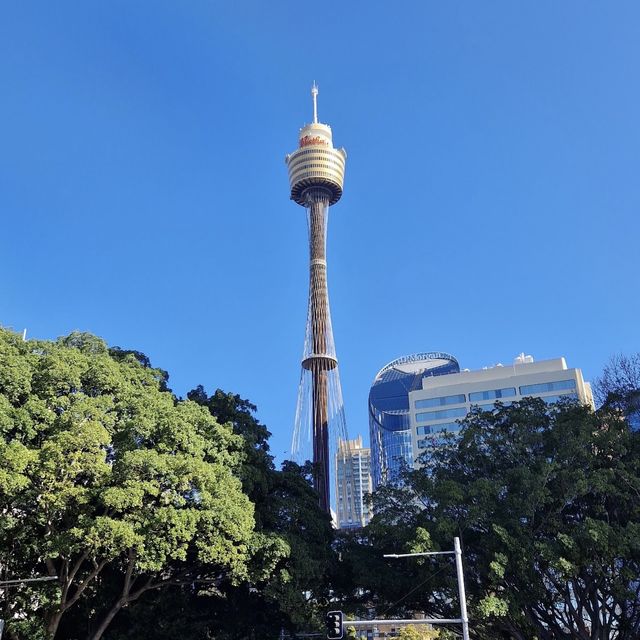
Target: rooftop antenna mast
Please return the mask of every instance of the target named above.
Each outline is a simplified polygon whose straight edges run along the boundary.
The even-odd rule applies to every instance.
[[[313,100],[313,123],[316,124],[318,123],[317,107],[317,103],[318,87],[314,80],[311,91]]]

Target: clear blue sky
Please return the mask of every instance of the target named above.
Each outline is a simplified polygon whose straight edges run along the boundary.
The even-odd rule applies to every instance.
[[[311,119],[310,83],[318,81],[320,119],[333,127],[335,142],[349,151],[344,198],[331,212],[328,247],[330,296],[350,434],[367,433],[367,392],[376,371],[393,358],[417,351],[446,350],[471,369],[510,360],[522,350],[539,359],[563,355],[592,380],[612,353],[639,351],[638,251],[640,234],[640,6],[639,2],[554,1],[276,2],[146,1],[74,2],[25,1],[0,4],[0,212],[2,219],[0,262],[0,324],[50,339],[77,329],[94,332],[113,344],[141,350],[170,372],[172,388],[181,395],[198,384],[237,392],[259,405],[259,416],[273,432],[273,450],[281,460],[289,446],[303,344],[307,289],[307,241],[304,211],[289,201],[284,155],[295,148],[298,128]]]

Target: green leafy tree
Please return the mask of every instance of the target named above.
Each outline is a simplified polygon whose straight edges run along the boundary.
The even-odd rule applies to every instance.
[[[440,632],[436,630],[425,628],[427,627],[412,625],[406,625],[400,629],[397,635],[398,640],[434,640],[440,638]]]
[[[409,473],[403,490],[406,505],[421,504],[422,508],[405,516],[404,529],[427,530],[435,549],[450,549],[456,535],[463,540],[466,578],[474,637],[485,639],[548,640],[566,638],[581,640],[631,640],[640,637],[640,434],[633,432],[618,411],[595,414],[589,407],[567,404],[549,408],[541,400],[527,399],[507,407],[499,406],[492,412],[474,411],[464,420],[460,436],[426,452],[422,469]],[[411,608],[454,618],[458,610],[454,570],[440,571],[434,561],[425,561],[422,571],[414,576],[415,584],[437,573],[436,579],[426,583],[420,598],[415,592],[409,599]],[[370,526],[371,532],[393,524],[396,508],[389,508]],[[381,600],[395,598],[383,590]]]
[[[55,638],[65,616],[91,601],[100,605],[88,612],[87,639],[100,640],[117,614],[144,595],[180,585],[207,585],[213,590],[223,582],[237,583],[250,578],[250,571],[265,577],[286,549],[279,540],[254,532],[254,509],[236,476],[244,455],[242,439],[193,401],[178,401],[166,390],[166,373],[150,367],[132,352],[109,352],[105,344],[93,335],[76,333],[55,342],[22,340],[16,334],[3,330],[0,334],[0,452],[3,462],[0,472],[0,542],[10,575],[34,576],[42,573],[58,577],[56,584],[17,590],[7,604],[8,636],[15,639]],[[96,598],[108,577],[112,600]],[[250,566],[254,557],[261,557],[262,567]]]
[[[260,534],[284,541],[290,553],[281,556],[270,575],[249,585],[234,586],[228,582],[224,588],[225,598],[215,604],[215,623],[218,635],[225,633],[225,637],[264,637],[278,634],[282,627],[292,632],[322,627],[323,605],[329,597],[336,556],[332,547],[334,534],[329,517],[318,507],[318,497],[311,485],[311,465],[300,466],[287,460],[279,471],[274,468],[268,445],[269,431],[255,417],[256,407],[238,395],[217,390],[209,397],[201,385],[189,393],[187,397],[206,407],[220,423],[227,424],[243,439],[245,456],[240,472],[244,488],[255,504],[256,529]],[[230,622],[224,630],[225,622]]]
[[[334,533],[329,515],[320,508],[317,494],[312,486],[312,465],[308,463],[302,466],[288,460],[275,475],[273,484],[263,517],[264,526],[267,530],[276,532],[286,540],[291,549],[290,557],[280,562],[278,578],[265,585],[265,593],[271,602],[276,603],[283,616],[284,627],[292,630],[322,629],[328,600],[332,590],[332,577],[335,571],[336,555],[333,547]]]
[[[255,418],[256,406],[238,395],[218,389],[209,397],[202,386],[198,386],[187,394],[187,398],[205,407],[220,424],[229,425],[235,434],[241,437],[244,455],[239,474],[245,491],[254,504],[258,505],[256,515],[259,523],[262,516],[261,509],[270,490],[274,468],[273,459],[269,452],[268,439],[272,434]]]
[[[420,506],[409,498],[406,487],[383,485],[371,497],[375,514],[369,525],[361,531],[342,531],[338,533],[337,548],[340,559],[336,576],[334,580],[335,590],[334,596],[340,599],[345,610],[359,618],[370,617],[370,610],[374,609],[378,618],[411,618],[413,611],[419,610],[425,586],[424,581],[423,560],[391,560],[384,558],[384,554],[428,551],[432,546],[426,530],[417,531],[416,524]]]
[[[346,611],[375,608],[377,617],[409,617],[413,611],[448,618],[459,616],[455,570],[451,562],[441,557],[384,561],[383,553],[451,549],[454,536],[462,538],[472,637],[484,640],[506,639],[519,640],[634,640],[640,636],[640,436],[632,430],[623,413],[615,408],[594,413],[590,408],[569,403],[548,407],[540,400],[529,399],[487,412],[474,411],[463,422],[459,438],[448,438],[424,454],[422,469],[407,474],[401,487],[386,487],[372,496],[377,513],[364,531],[340,538],[342,561],[340,593]],[[460,630],[452,626],[441,635]]]
[[[212,589],[207,585],[184,585],[149,593],[120,613],[109,630],[108,640],[172,640],[177,637],[188,640],[278,637],[282,628],[294,633],[318,628],[330,590],[331,569],[335,564],[335,554],[332,548],[333,532],[327,515],[319,509],[317,496],[310,483],[310,467],[287,462],[280,471],[275,469],[268,445],[269,431],[255,417],[256,407],[238,395],[217,389],[210,397],[202,386],[188,393],[188,398],[206,408],[218,423],[227,425],[241,439],[243,458],[237,471],[245,491],[255,505],[256,537],[263,539],[262,550],[254,554],[248,565],[249,580],[239,582],[223,578]],[[109,577],[96,598],[105,598],[105,589],[114,581]],[[69,629],[73,629],[75,620],[69,617]],[[267,565],[269,571],[260,570]]]

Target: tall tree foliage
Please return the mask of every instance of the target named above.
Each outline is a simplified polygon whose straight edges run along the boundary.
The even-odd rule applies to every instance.
[[[254,583],[251,587],[226,585],[225,600],[216,603],[216,621],[219,637],[222,632],[229,638],[262,637],[278,634],[280,630],[297,631],[319,628],[323,605],[329,596],[332,571],[335,565],[335,554],[332,548],[333,532],[329,517],[319,508],[317,495],[311,485],[311,470],[309,465],[300,466],[292,462],[285,462],[281,470],[275,470],[268,446],[269,431],[255,417],[256,406],[236,395],[218,389],[209,397],[201,385],[189,393],[188,397],[206,407],[219,422],[230,425],[235,433],[243,437],[245,457],[240,473],[245,490],[254,502],[257,532],[270,536],[276,536],[286,542],[290,554],[282,557],[269,576]],[[223,630],[225,621],[232,622]]]
[[[640,431],[640,352],[629,355],[620,354],[612,356],[604,368],[602,375],[595,380],[593,387],[596,400],[602,407],[621,411],[629,420],[633,428]]]
[[[619,354],[611,357],[604,368],[601,376],[596,379],[593,386],[596,400],[600,406],[609,403],[624,402],[629,395],[640,390],[640,352],[631,355]]]
[[[256,517],[261,518],[261,506],[269,492],[272,473],[274,469],[273,458],[270,454],[268,440],[271,434],[265,426],[258,421],[254,415],[257,409],[252,403],[236,394],[225,392],[219,388],[209,397],[201,384],[187,394],[187,398],[207,408],[219,423],[230,426],[235,434],[242,438],[244,456],[240,470],[240,475],[244,489],[254,503],[258,505]]]
[[[478,639],[553,640],[568,638],[579,640],[631,640],[640,637],[640,434],[631,430],[619,411],[595,413],[587,407],[561,404],[551,409],[540,400],[529,399],[491,412],[473,412],[464,420],[460,438],[425,453],[423,469],[409,473],[404,487],[374,497],[382,503],[367,532],[367,543],[373,543],[373,560],[389,549],[391,530],[400,531],[399,544],[409,550],[424,543],[436,549],[451,549],[453,537],[460,536],[464,546],[465,568],[473,635]],[[361,572],[355,577],[370,585],[370,595],[379,609],[403,597],[403,607],[455,618],[458,608],[454,568],[434,559],[403,566],[412,581],[392,589]]]
[[[335,555],[332,549],[333,532],[328,517],[318,508],[318,497],[310,485],[310,468],[286,462],[281,470],[275,470],[268,446],[269,431],[255,417],[255,406],[238,395],[216,390],[210,397],[201,386],[187,394],[190,400],[204,407],[217,423],[226,425],[239,439],[241,459],[235,471],[254,506],[255,532],[253,538],[253,554],[247,565],[247,579],[239,581],[227,574],[214,583],[183,584],[148,592],[138,600],[130,603],[113,621],[106,636],[106,640],[172,640],[176,637],[190,640],[276,637],[283,628],[293,631],[317,629],[329,591],[329,581]],[[99,586],[81,602],[81,606],[67,615],[59,630],[59,638],[78,638],[78,629],[85,628],[92,611],[100,611],[117,596],[121,577],[121,571],[108,569],[102,573]],[[144,354],[119,350],[115,358],[131,357],[149,368],[150,363]]]
[[[443,541],[459,532],[465,543],[465,552],[476,617],[488,623],[479,625],[480,634],[490,638],[496,629],[518,640],[568,637],[593,640],[637,637],[640,626],[640,602],[638,595],[640,568],[640,508],[639,439],[616,414],[597,416],[588,407],[566,405],[550,409],[540,400],[527,400],[492,412],[476,412],[467,418],[459,443],[454,447],[432,451],[432,460],[423,474],[415,474],[413,485],[426,506],[425,514],[436,539]]]
[[[166,374],[143,364],[135,353],[112,352],[95,336],[77,333],[56,342],[38,341],[23,342],[16,334],[2,330],[0,336],[0,453],[3,463],[0,469],[0,538],[5,574],[27,577],[44,574],[59,577],[48,586],[17,589],[4,607],[10,639],[56,638],[62,620],[92,598],[93,606],[83,637],[100,640],[117,614],[148,593],[179,585],[208,585],[212,590],[221,584],[249,579],[252,559],[260,558],[262,564],[254,574],[266,575],[287,548],[276,539],[254,532],[254,509],[235,474],[244,458],[244,441],[194,401],[177,401],[166,389]],[[110,586],[109,599],[101,588],[107,582]]]

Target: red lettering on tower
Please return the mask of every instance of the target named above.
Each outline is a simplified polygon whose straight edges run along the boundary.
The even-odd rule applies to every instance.
[[[311,145],[321,145],[328,146],[328,142],[319,136],[306,136],[300,139],[300,147],[303,147]]]

